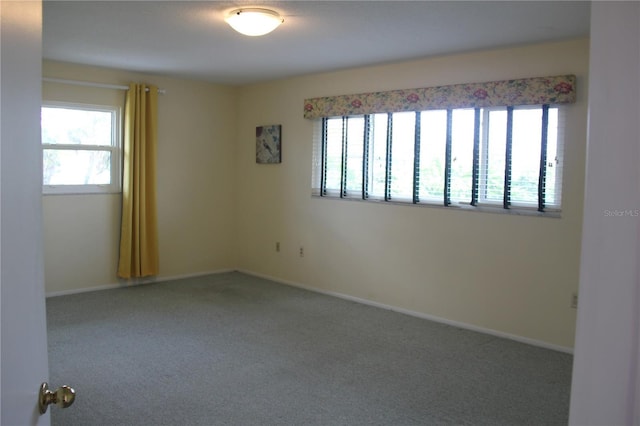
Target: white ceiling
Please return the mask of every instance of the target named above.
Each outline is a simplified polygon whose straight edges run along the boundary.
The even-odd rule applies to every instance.
[[[589,2],[567,1],[244,1],[67,1],[45,0],[43,8],[43,56],[47,59],[184,77],[226,84],[239,85],[312,73],[489,48],[582,37],[589,35]],[[231,29],[223,20],[226,12],[237,6],[271,7],[284,16],[285,22],[271,34],[261,37],[242,36]]]

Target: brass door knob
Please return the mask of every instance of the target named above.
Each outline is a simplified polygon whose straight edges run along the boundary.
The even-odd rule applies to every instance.
[[[66,408],[73,404],[75,397],[75,389],[65,385],[60,387],[55,391],[53,392],[49,390],[48,383],[45,382],[41,384],[39,395],[39,408],[40,414],[46,413],[47,409],[50,404],[55,404],[62,408]]]

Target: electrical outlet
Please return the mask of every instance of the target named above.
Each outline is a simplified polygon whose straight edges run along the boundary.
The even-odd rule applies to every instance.
[[[577,309],[578,303],[578,294],[574,292],[572,295],[571,302],[571,308]]]
[[[280,252],[280,242],[276,242],[275,245],[275,250],[276,252]]]
[[[299,255],[300,257],[304,257],[304,248],[305,247],[301,246],[299,248]]]

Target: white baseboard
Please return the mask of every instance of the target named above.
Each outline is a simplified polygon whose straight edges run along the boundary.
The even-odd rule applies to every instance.
[[[45,298],[89,292],[112,289],[140,285],[190,278],[202,276],[232,272],[236,269],[220,269],[222,270],[209,271],[186,274],[167,276],[160,276],[126,280],[116,283],[95,286],[83,288],[50,292],[46,292]]]
[[[432,321],[472,331],[478,332],[527,344],[564,353],[573,354],[573,348],[553,344],[512,334],[503,332],[466,323],[451,320],[444,318],[376,302],[340,293],[309,287],[298,283],[285,280],[275,277],[257,273],[247,270],[240,269],[237,271],[250,275],[318,293],[335,297],[371,306],[388,310]]]
[[[556,345],[545,342],[470,324],[456,321],[373,301],[336,292],[328,291],[303,285],[299,283],[286,280],[280,278],[242,269],[224,269],[220,270],[169,276],[162,276],[131,280],[110,284],[84,288],[59,291],[46,293],[46,298],[103,290],[175,280],[237,271],[246,274],[318,293],[343,299],[412,316],[456,327],[516,341],[534,346],[566,353],[573,354],[573,348]]]

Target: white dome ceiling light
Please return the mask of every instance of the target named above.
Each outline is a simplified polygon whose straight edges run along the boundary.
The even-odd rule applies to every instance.
[[[242,34],[249,36],[261,36],[269,33],[276,29],[284,20],[278,13],[272,10],[260,8],[241,8],[233,10],[227,14],[225,20],[233,29]]]

